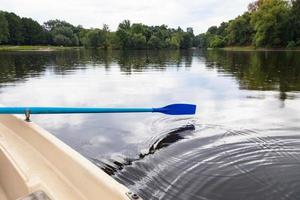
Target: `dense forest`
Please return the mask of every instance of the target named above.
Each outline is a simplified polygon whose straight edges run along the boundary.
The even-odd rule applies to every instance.
[[[169,28],[165,25],[157,26],[149,26],[139,23],[135,23],[131,24],[130,21],[126,20],[119,24],[117,31],[115,32],[110,31],[108,26],[104,24],[102,28],[96,28],[86,29],[81,26],[74,26],[68,22],[57,20],[50,20],[41,25],[36,21],[30,18],[22,18],[13,13],[0,11],[0,44],[13,45],[46,45],[69,46],[76,46],[97,47],[107,49],[107,48],[124,49],[185,49],[197,46],[192,28],[188,28],[187,31],[183,31],[179,26],[177,29]]]
[[[229,46],[279,47],[284,47],[291,48],[300,47],[300,0],[257,0],[249,5],[248,9],[245,13],[230,21],[221,23],[219,26],[212,26],[204,33],[195,36],[191,27],[184,31],[179,27],[175,29],[165,25],[157,26],[149,26],[139,23],[135,23],[131,24],[128,20],[121,22],[115,32],[111,31],[107,24],[100,28],[95,28],[87,29],[80,26],[75,26],[67,22],[58,20],[49,20],[42,25],[30,18],[20,17],[16,14],[3,11],[0,11],[0,44],[9,45],[45,45],[68,46],[79,46],[103,48],[126,49],[187,49],[192,47],[211,48],[219,48]]]
[[[201,34],[197,36],[201,47],[205,47],[216,48],[230,46],[243,46],[266,47],[284,47],[291,48],[300,47],[300,0],[258,0],[248,5],[248,11],[232,20],[222,23],[218,26],[213,26],[208,29],[206,33]]]

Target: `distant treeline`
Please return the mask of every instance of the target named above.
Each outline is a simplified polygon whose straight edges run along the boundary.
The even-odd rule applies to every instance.
[[[244,46],[267,47],[285,47],[289,48],[300,47],[300,0],[258,0],[248,5],[248,11],[234,19],[220,24],[220,26],[213,26],[209,28],[207,32],[197,36],[201,47],[205,47],[216,48],[230,46]]]
[[[248,11],[234,19],[228,22],[224,22],[217,26],[212,26],[204,33],[195,36],[191,27],[185,31],[178,27],[177,29],[169,28],[165,25],[157,26],[149,26],[139,23],[131,23],[127,20],[120,23],[116,32],[110,31],[106,24],[101,28],[96,28],[86,29],[81,26],[74,26],[68,22],[57,20],[50,20],[41,25],[36,21],[30,18],[22,18],[13,13],[0,11],[0,44],[15,45],[46,45],[69,46],[80,46],[104,48],[125,49],[187,49],[192,47],[211,48],[217,48],[229,46],[281,47],[287,47],[289,48],[300,47],[300,0],[258,0],[248,5]]]
[[[157,26],[149,26],[139,23],[130,24],[130,21],[126,20],[119,24],[117,31],[115,32],[110,31],[108,26],[106,24],[101,28],[86,29],[81,26],[74,26],[68,22],[57,20],[50,20],[41,25],[36,21],[30,18],[22,18],[13,13],[0,11],[0,44],[13,45],[46,45],[69,46],[81,46],[92,47],[122,49],[185,49],[200,45],[199,43],[194,35],[192,27],[184,31],[179,26],[177,29],[169,28],[165,25]]]

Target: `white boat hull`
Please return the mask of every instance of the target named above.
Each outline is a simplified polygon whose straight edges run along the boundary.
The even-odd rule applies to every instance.
[[[12,200],[25,197],[30,194],[38,191],[42,191],[52,200],[97,200],[125,200],[132,199],[128,194],[129,190],[101,170],[77,152],[48,132],[31,122],[29,123],[10,115],[0,115],[0,200]]]

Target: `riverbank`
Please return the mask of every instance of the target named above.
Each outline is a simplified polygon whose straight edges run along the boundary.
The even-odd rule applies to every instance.
[[[44,46],[40,45],[36,46],[30,45],[19,45],[21,46],[15,45],[0,45],[0,52],[3,51],[41,51],[39,52],[45,51],[43,52],[58,51],[67,50],[84,48],[85,47],[76,46],[72,47],[58,46]],[[217,48],[208,48],[208,50],[215,50],[236,51],[300,51],[300,47],[294,48],[293,49],[287,48],[257,48],[253,46],[229,46],[231,47]]]
[[[300,51],[300,47],[294,48],[259,48],[252,46],[232,46],[230,47],[219,48],[222,50],[231,51]]]
[[[18,46],[4,45],[0,45],[0,51],[57,51],[62,50],[77,49],[82,47],[73,47],[55,46],[36,46],[26,45]]]

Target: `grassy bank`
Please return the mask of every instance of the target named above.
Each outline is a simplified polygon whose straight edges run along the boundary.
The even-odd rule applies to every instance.
[[[34,46],[26,45],[18,46],[4,45],[0,45],[0,51],[57,51],[61,50],[76,49],[81,47],[71,47],[53,46]]]
[[[232,51],[300,51],[300,47],[294,48],[259,48],[252,46],[232,46],[228,47],[220,48],[221,50]]]

